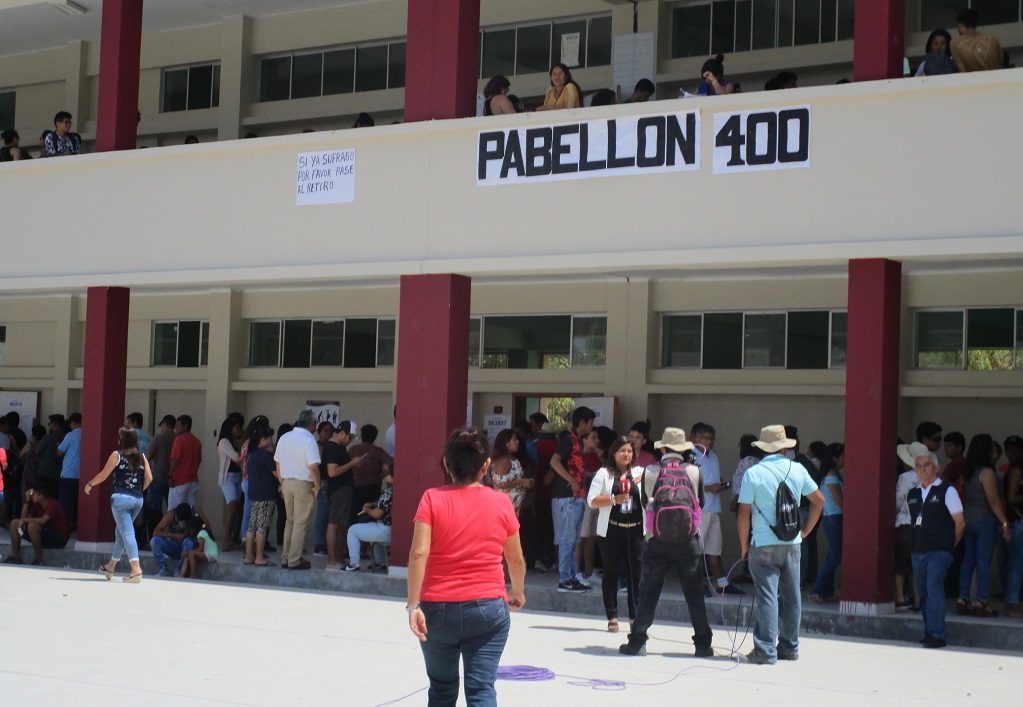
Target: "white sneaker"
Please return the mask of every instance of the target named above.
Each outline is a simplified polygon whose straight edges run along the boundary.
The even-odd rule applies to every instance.
[[[591,587],[590,580],[580,572],[575,575],[575,579],[581,584],[586,587]]]

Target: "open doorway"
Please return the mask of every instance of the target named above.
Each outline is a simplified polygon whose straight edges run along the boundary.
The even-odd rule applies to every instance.
[[[605,425],[613,428],[617,415],[618,398],[614,397],[604,397],[578,393],[548,393],[544,394],[513,394],[513,419],[521,420],[538,411],[544,414],[553,425],[557,432],[571,427],[572,414],[577,405],[585,405],[591,407],[597,414],[597,425]]]

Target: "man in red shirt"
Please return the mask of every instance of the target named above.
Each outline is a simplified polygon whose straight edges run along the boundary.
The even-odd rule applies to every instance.
[[[11,547],[11,556],[5,559],[3,563],[14,564],[23,564],[20,552],[22,539],[27,539],[32,543],[34,554],[33,565],[43,565],[42,549],[59,549],[65,547],[69,538],[68,528],[65,515],[58,501],[51,498],[47,488],[30,489],[27,494],[29,502],[23,508],[21,518],[13,520],[10,525]]]
[[[171,486],[168,499],[168,508],[174,508],[181,503],[186,503],[193,507],[197,504],[198,472],[202,457],[202,446],[200,440],[191,433],[192,419],[189,415],[183,415],[177,418],[175,426],[175,436],[170,455]]]

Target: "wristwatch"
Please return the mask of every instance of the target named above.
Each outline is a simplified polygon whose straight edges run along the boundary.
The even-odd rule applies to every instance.
[[[411,612],[420,608],[420,603],[418,602],[416,603],[405,607],[406,612],[411,613]]]

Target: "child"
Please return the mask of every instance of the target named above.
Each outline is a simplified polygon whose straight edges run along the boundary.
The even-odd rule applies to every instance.
[[[197,565],[201,563],[216,562],[218,552],[216,543],[209,534],[202,520],[197,517],[193,517],[186,522],[186,544],[189,539],[195,544],[195,548],[183,553],[178,570],[178,576],[184,578],[196,578]]]

